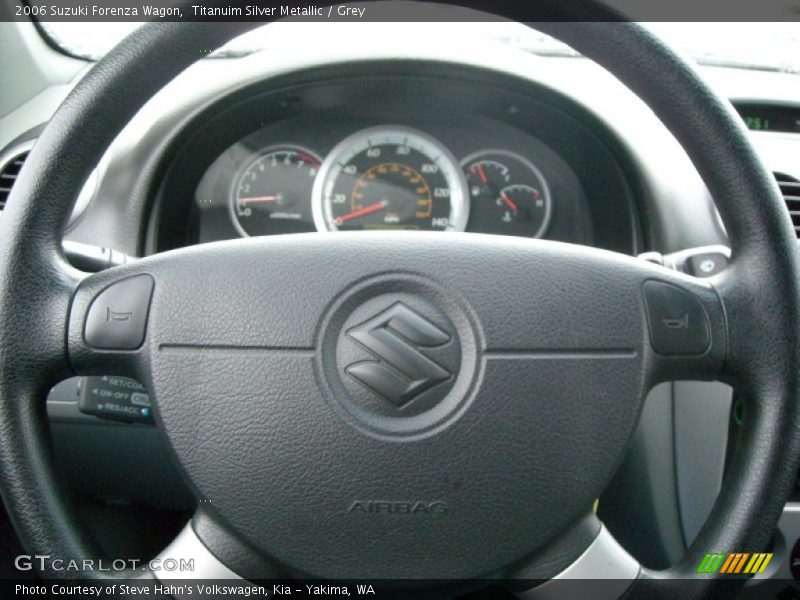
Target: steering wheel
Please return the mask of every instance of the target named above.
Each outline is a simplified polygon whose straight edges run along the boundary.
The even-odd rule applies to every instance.
[[[744,579],[694,573],[706,552],[758,551],[767,544],[789,492],[800,456],[798,321],[800,315],[796,242],[775,183],[754,154],[740,121],[689,66],[644,29],[632,23],[607,23],[610,13],[586,1],[571,4],[578,22],[536,24],[610,70],[644,100],[684,146],[715,198],[733,248],[729,268],[710,280],[699,280],[631,257],[568,244],[465,234],[386,233],[293,235],[203,245],[165,253],[89,276],[68,266],[61,252],[62,231],[82,183],[113,138],[144,103],[184,67],[255,24],[162,23],[145,26],[118,45],[83,78],[46,126],[15,187],[2,224],[0,274],[0,479],[4,501],[22,540],[31,553],[81,561],[99,555],[55,472],[48,441],[45,397],[56,381],[78,374],[120,374],[143,381],[155,400],[155,416],[199,501],[198,513],[163,555],[196,559],[194,577],[294,577],[446,580],[468,578],[610,578],[613,595],[668,597],[682,581],[684,598],[734,591]],[[739,445],[710,518],[681,561],[661,573],[643,568],[619,546],[590,510],[620,463],[650,387],[676,378],[717,379],[736,385],[749,400]],[[496,14],[514,18],[517,2],[495,3]]]

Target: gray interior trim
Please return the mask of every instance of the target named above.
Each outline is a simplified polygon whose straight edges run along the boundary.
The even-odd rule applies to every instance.
[[[640,564],[626,552],[605,527],[603,526],[595,539],[576,561],[552,579],[557,580],[606,580],[613,585],[603,585],[603,589],[614,594],[603,594],[604,598],[619,598],[639,574]],[[232,571],[210,552],[193,530],[191,523],[187,523],[183,530],[169,546],[155,558],[163,564],[165,560],[185,561],[189,559],[194,559],[194,570],[154,572],[157,578],[166,580],[185,579],[225,579],[245,581]],[[560,597],[564,587],[551,581],[517,595],[522,598],[539,600]],[[557,590],[558,596],[552,595]]]
[[[159,579],[170,580],[185,579],[244,580],[226,566],[210,552],[196,534],[190,521],[170,545],[161,552],[156,559],[163,565],[164,561],[172,559],[178,562],[190,560],[194,560],[194,570],[157,571],[153,574]]]
[[[563,571],[554,577],[554,579],[611,579],[634,580],[638,574],[640,569],[639,563],[626,552],[604,525],[595,540],[577,560]]]
[[[61,103],[79,75],[87,69],[87,62],[68,57],[50,47],[38,32],[32,21],[0,22],[0,89],[4,90],[0,97],[0,148],[6,145],[16,138],[47,120]]]
[[[673,399],[673,382],[666,382],[653,388],[648,395],[627,455],[615,477],[600,499],[599,515],[611,532],[632,555],[649,568],[665,568],[679,561],[686,551],[678,503],[674,446]]]
[[[710,514],[721,488],[728,442],[728,432],[733,392],[729,386],[719,383],[680,381],[673,384],[676,477],[682,527],[687,546],[691,544]]]
[[[619,544],[606,527],[602,526],[598,536],[575,562],[549,581],[533,589],[517,594],[518,597],[527,600],[555,600],[573,596],[565,594],[565,589],[589,591],[582,587],[587,580],[591,580],[591,596],[594,600],[615,599],[621,597],[638,576],[641,568],[639,563]],[[565,588],[565,580],[575,581],[575,588]]]

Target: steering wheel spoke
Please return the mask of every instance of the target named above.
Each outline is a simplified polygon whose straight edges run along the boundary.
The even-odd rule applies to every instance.
[[[627,552],[617,541],[608,529],[592,515],[592,519],[599,524],[596,534],[577,556],[556,574],[549,577],[547,581],[526,589],[520,589],[519,585],[514,586],[515,596],[521,600],[555,600],[590,596],[597,600],[616,600],[622,597],[640,575],[642,568],[638,561]],[[522,575],[530,572],[531,565],[520,568]],[[574,531],[567,534],[564,538],[574,535]],[[534,561],[540,561],[542,557],[537,557]]]
[[[156,558],[153,565],[175,565],[176,568],[165,571],[154,571],[154,577],[161,579],[165,579],[169,581],[182,579],[199,580],[207,579],[214,580],[232,580],[245,581],[232,570],[210,550],[197,534],[191,521],[184,526],[178,535]]]
[[[232,533],[215,517],[212,503],[207,499],[202,499],[195,513],[172,542],[160,552],[154,565],[171,567],[169,569],[153,570],[153,575],[157,578],[169,581],[179,579],[204,580],[202,579],[249,581],[261,580],[288,581],[291,577],[284,567],[266,557],[256,554],[236,535]]]

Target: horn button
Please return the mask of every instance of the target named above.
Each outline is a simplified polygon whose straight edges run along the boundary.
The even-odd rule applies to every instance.
[[[340,417],[365,433],[380,438],[395,436],[414,438],[424,437],[445,426],[462,412],[471,398],[470,390],[476,375],[477,343],[469,313],[462,299],[421,278],[410,275],[386,275],[373,278],[349,290],[338,299],[322,327],[319,360],[320,379],[327,388],[324,396]]]
[[[543,548],[588,512],[616,469],[635,423],[646,384],[643,356],[648,337],[640,278],[618,260],[569,246],[454,234],[359,233],[330,236],[283,236],[222,244],[153,258],[146,265],[155,282],[145,344],[157,417],[205,509],[260,552],[305,575],[327,578],[464,578],[492,575]]]

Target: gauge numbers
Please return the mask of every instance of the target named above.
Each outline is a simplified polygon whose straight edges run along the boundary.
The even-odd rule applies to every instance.
[[[350,136],[333,149],[322,165],[313,191],[313,208],[315,224],[322,231],[385,229],[428,230],[439,231],[464,230],[468,216],[466,181],[456,160],[449,151],[436,140],[418,131],[403,127],[388,126],[368,129]]]

